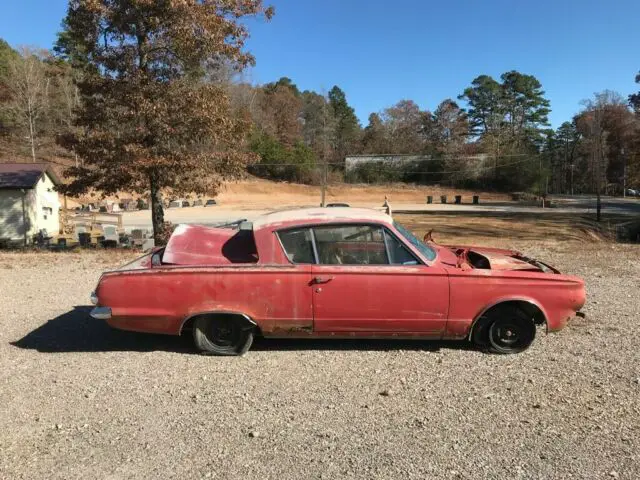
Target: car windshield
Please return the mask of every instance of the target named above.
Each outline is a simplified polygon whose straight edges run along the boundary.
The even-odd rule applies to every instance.
[[[422,254],[427,260],[431,261],[436,258],[436,252],[430,247],[421,241],[410,231],[399,223],[394,221],[394,226],[398,232]]]

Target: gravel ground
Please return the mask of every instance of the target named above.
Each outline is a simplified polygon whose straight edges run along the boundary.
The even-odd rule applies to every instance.
[[[619,245],[564,244],[553,247],[517,245],[534,255],[588,280],[587,320],[577,320],[560,334],[539,336],[531,350],[516,356],[487,355],[456,344],[417,342],[261,341],[243,358],[213,358],[193,354],[189,338],[160,337],[115,331],[87,317],[87,299],[102,269],[125,260],[101,254],[0,254],[0,478],[216,478],[220,479],[359,478],[639,478],[640,472],[640,357],[637,330],[640,311],[640,247]]]

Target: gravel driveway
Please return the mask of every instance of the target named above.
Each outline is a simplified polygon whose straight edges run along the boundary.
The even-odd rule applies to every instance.
[[[602,244],[564,244],[554,247],[517,246],[565,271],[588,279],[587,319],[576,321],[560,334],[545,336],[542,331],[531,350],[516,356],[494,356],[468,349],[465,345],[419,342],[259,341],[245,358],[214,358],[192,354],[190,338],[160,337],[115,331],[88,317],[88,297],[102,269],[125,260],[102,254],[0,254],[0,479],[138,478],[296,479],[333,478],[638,478],[640,467],[640,343],[637,330],[640,313],[640,247]]]

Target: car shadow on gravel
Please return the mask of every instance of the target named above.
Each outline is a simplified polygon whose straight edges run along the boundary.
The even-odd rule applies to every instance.
[[[45,353],[129,351],[145,352],[164,351],[182,353],[196,353],[190,333],[179,337],[122,331],[109,327],[104,321],[91,318],[89,314],[92,307],[86,306],[76,306],[70,311],[52,319],[11,344],[19,348],[39,351]],[[250,350],[257,351],[369,351],[425,351],[436,352],[442,349],[473,350],[473,346],[467,342],[454,342],[414,340],[362,339],[274,339],[256,338]]]
[[[91,318],[89,314],[92,308],[88,306],[77,306],[70,311],[48,321],[19,340],[10,343],[18,348],[35,350],[47,353],[80,352],[136,351],[140,352],[163,351],[189,353],[194,353],[193,344],[190,337],[180,337],[140,333],[117,330],[110,327],[104,321]]]

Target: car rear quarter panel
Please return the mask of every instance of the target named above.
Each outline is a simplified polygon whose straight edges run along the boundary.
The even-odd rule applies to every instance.
[[[255,321],[264,332],[271,331],[283,322],[295,320],[304,325],[313,326],[311,289],[307,286],[311,267],[297,266],[252,266],[196,267],[173,267],[145,270],[109,272],[102,276],[97,292],[100,304],[112,308],[112,319],[108,322],[113,327],[128,330],[167,334],[179,334],[183,323],[188,317],[199,313],[219,311],[244,313]]]
[[[549,332],[562,329],[570,317],[584,305],[585,299],[584,281],[574,276],[529,272],[478,270],[465,271],[457,270],[450,270],[450,313],[447,329],[447,336],[451,338],[463,338],[467,336],[474,321],[488,309],[493,306],[506,301],[521,300],[534,304],[543,312]]]

